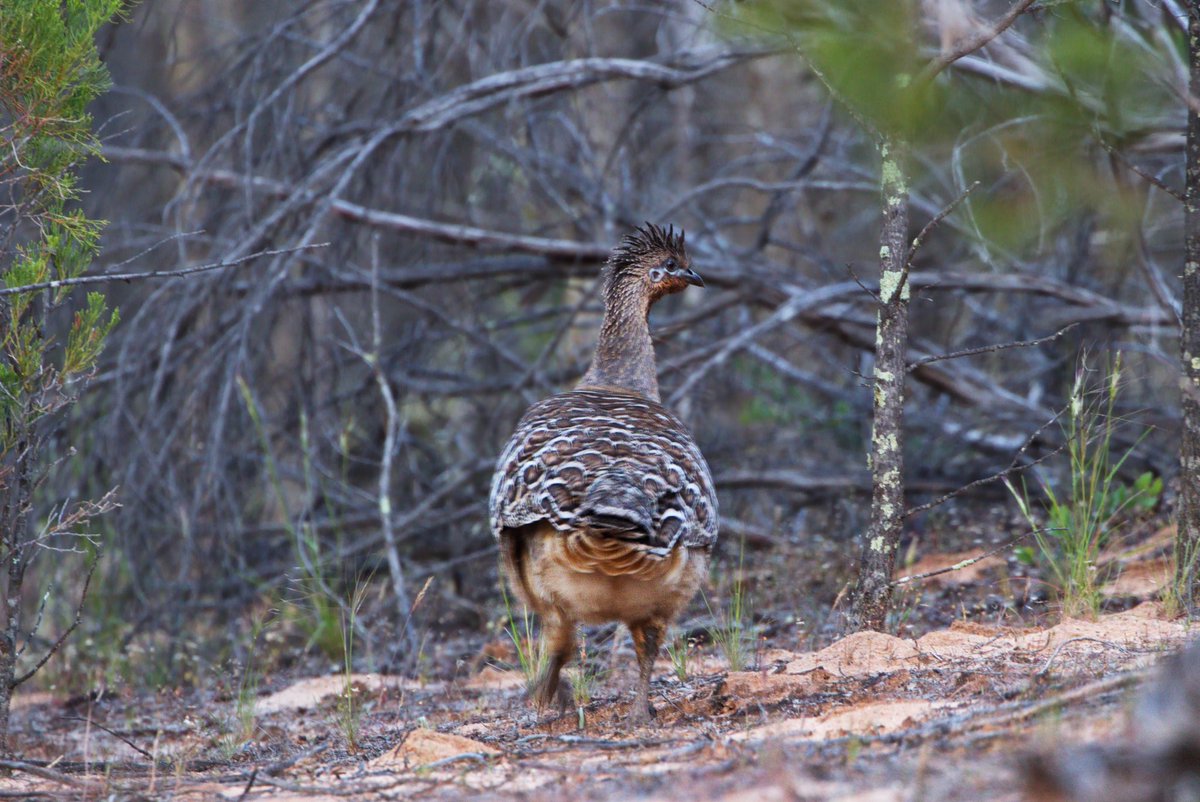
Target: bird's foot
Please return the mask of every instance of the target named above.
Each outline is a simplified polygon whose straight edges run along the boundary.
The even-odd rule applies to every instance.
[[[652,719],[657,715],[653,706],[651,706],[646,698],[635,698],[631,708],[629,719],[630,723],[636,726],[642,726],[650,723]]]
[[[529,691],[529,696],[534,705],[541,711],[552,710],[556,707],[559,714],[570,709],[572,705],[572,695],[567,683],[559,681],[552,681],[548,676],[542,676]]]

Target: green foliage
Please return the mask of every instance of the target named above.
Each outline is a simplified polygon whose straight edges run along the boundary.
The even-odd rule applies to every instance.
[[[1082,358],[1076,374],[1063,425],[1069,469],[1068,487],[1058,487],[1051,481],[1042,482],[1044,527],[1040,526],[1026,487],[1018,491],[1009,479],[1004,481],[1034,533],[1038,554],[1027,546],[1018,552],[1018,558],[1031,564],[1038,560],[1048,568],[1061,596],[1065,616],[1094,615],[1100,610],[1100,587],[1105,578],[1099,575],[1096,559],[1129,514],[1154,508],[1162,489],[1162,481],[1147,473],[1139,476],[1131,486],[1123,486],[1116,476],[1142,437],[1120,454],[1113,454],[1113,437],[1121,423],[1114,410],[1121,384],[1121,356],[1119,352],[1099,387],[1089,387],[1090,370]]]
[[[580,646],[578,663],[568,674],[571,687],[572,700],[577,709],[578,725],[579,730],[584,729],[586,724],[585,708],[591,703],[596,685],[602,680],[604,672],[593,660],[589,662],[586,636],[581,636],[579,640]]]
[[[362,705],[359,699],[359,690],[354,686],[353,661],[355,630],[358,625],[358,616],[366,597],[369,586],[369,578],[358,581],[342,609],[341,628],[343,662],[342,667],[342,688],[339,694],[336,716],[336,723],[350,748],[354,750],[359,748],[361,727]]]
[[[921,163],[954,163],[962,187],[978,180],[985,191],[974,193],[963,206],[972,230],[984,245],[1011,254],[1041,248],[1052,231],[1095,213],[1106,228],[1131,232],[1139,221],[1138,192],[1113,182],[1103,151],[1149,133],[1178,126],[1177,56],[1185,50],[1182,35],[1170,25],[1172,42],[1163,42],[1165,27],[1132,14],[1110,15],[1104,4],[1075,1],[1036,4],[1047,11],[1028,23],[1018,20],[1013,33],[1002,34],[994,46],[1007,49],[996,69],[1014,76],[1014,83],[970,76],[969,72],[937,68],[940,53],[930,29],[937,17],[916,0],[750,0],[733,5],[730,27],[740,33],[782,36],[792,44],[833,95],[870,134],[905,141],[916,156],[909,165],[914,182],[922,182]],[[1005,37],[1024,37],[1021,47],[1006,46]]]
[[[730,671],[741,671],[745,669],[751,658],[757,631],[752,619],[751,606],[747,591],[745,587],[742,568],[744,549],[744,542],[739,553],[739,561],[732,585],[729,602],[719,615],[714,612],[706,597],[704,598],[706,606],[715,623],[707,628],[710,640],[716,644],[724,656]]]
[[[7,289],[78,278],[93,261],[103,223],[67,206],[78,198],[76,168],[82,160],[100,151],[85,107],[109,87],[109,77],[93,43],[97,30],[121,10],[122,0],[6,0],[0,19],[0,172],[0,186],[12,201],[0,214],[0,223],[8,232],[0,240],[14,242],[10,250],[0,249],[0,280]],[[118,316],[108,312],[103,296],[92,292],[76,315],[65,345],[56,344],[46,325],[52,314],[70,298],[71,286],[59,286],[51,292],[31,291],[0,297],[0,407],[6,424],[0,436],[0,453],[7,453],[39,419],[73,399],[63,391],[72,380],[91,371]],[[62,368],[53,369],[50,356],[58,347],[62,352]]]
[[[1122,515],[1135,516],[1151,513],[1158,505],[1163,489],[1163,480],[1149,472],[1144,472],[1138,476],[1132,484],[1120,484],[1113,487],[1109,504],[1109,515],[1114,516]]]
[[[300,593],[297,603],[290,604],[288,611],[309,637],[305,649],[316,647],[330,659],[341,660],[345,657],[342,622],[344,602],[330,585],[327,576],[327,561],[318,532],[309,522],[295,522],[288,510],[287,494],[280,476],[271,441],[261,409],[248,383],[239,375],[236,380],[246,410],[259,441],[271,489],[285,528],[291,537],[297,564],[296,583]],[[307,419],[301,418],[301,449],[305,457],[305,486],[312,487],[308,442]]]
[[[527,608],[522,607],[521,617],[516,615],[506,591],[502,589],[507,623],[505,629],[515,648],[519,667],[525,679],[527,691],[532,691],[548,661],[548,655],[544,645],[535,634],[531,615]]]
[[[682,633],[678,633],[666,644],[666,650],[671,661],[673,672],[680,682],[685,682],[688,678],[690,651],[694,642]]]
[[[94,44],[95,33],[121,9],[121,0],[4,0],[0,9],[0,196],[0,285],[11,292],[0,297],[0,544],[9,567],[3,592],[8,600],[4,636],[11,643],[21,638],[23,589],[27,583],[27,569],[51,537],[72,534],[93,517],[113,507],[111,503],[83,505],[63,522],[31,532],[36,515],[35,487],[41,489],[56,455],[43,454],[48,418],[73,403],[92,372],[118,315],[108,311],[103,295],[92,292],[78,308],[64,343],[55,336],[70,309],[72,285],[59,283],[80,277],[94,261],[103,224],[70,207],[79,197],[76,168],[86,158],[100,151],[85,107],[109,87],[108,75]],[[12,687],[17,654],[11,649],[0,655],[0,681]],[[7,750],[8,701],[0,709],[0,750]],[[60,560],[73,549],[57,548]]]
[[[28,140],[23,164],[63,201],[73,194],[73,177],[64,175],[72,163],[97,150],[86,106],[109,88],[110,79],[93,43],[97,30],[120,13],[123,0],[5,0],[3,13],[0,17],[0,39],[5,57],[0,63],[0,106],[15,124],[14,140]]]
[[[791,0],[775,4],[780,20],[795,37],[799,50],[838,98],[858,117],[867,121],[881,132],[907,140],[929,122],[929,117],[938,105],[939,85],[916,80],[922,63],[915,38],[919,30],[918,4],[912,0]]]
[[[108,335],[119,319],[119,312],[114,310],[106,316],[107,309],[104,296],[96,291],[87,294],[86,307],[76,313],[69,333],[64,355],[63,375],[67,378],[86,372],[94,365],[99,356]]]
[[[238,684],[235,698],[232,725],[220,743],[222,753],[229,757],[253,738],[257,729],[257,706],[258,692],[262,677],[262,669],[257,656],[257,649],[260,639],[272,622],[275,611],[271,610],[264,615],[254,617],[247,646],[247,655]]]

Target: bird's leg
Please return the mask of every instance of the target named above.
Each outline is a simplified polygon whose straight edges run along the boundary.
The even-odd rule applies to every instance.
[[[643,724],[649,721],[652,710],[649,704],[649,686],[654,663],[658,654],[663,627],[657,623],[642,623],[630,626],[638,661],[639,677],[631,713],[631,721],[635,724]]]
[[[570,690],[560,682],[561,670],[573,653],[575,645],[575,628],[573,622],[566,620],[563,616],[551,614],[543,618],[542,647],[546,662],[531,691],[531,695],[536,705],[541,709],[548,708],[557,696],[560,709],[566,710],[570,705]]]

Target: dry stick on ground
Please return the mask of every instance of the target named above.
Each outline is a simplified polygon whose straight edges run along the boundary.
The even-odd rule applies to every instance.
[[[84,791],[90,794],[100,794],[107,790],[107,786],[78,779],[67,774],[44,767],[21,761],[0,759],[0,768],[9,771],[25,773]]]
[[[1064,648],[1071,644],[1081,642],[1093,642],[1119,651],[1126,655],[1130,653],[1129,650],[1113,642],[1099,638],[1087,636],[1076,636],[1068,639],[1060,643],[1039,671],[1035,672],[1034,677],[1039,678],[1043,677],[1048,674],[1049,670]]]
[[[137,752],[153,762],[161,762],[156,759],[155,755],[139,746],[121,734],[91,719],[80,716],[64,716],[60,718],[65,721],[77,721],[84,722],[91,726],[95,727],[118,739]],[[169,765],[170,761],[164,760],[162,763]]]
[[[1093,704],[1112,694],[1135,684],[1151,674],[1153,666],[1131,671],[1085,684],[1061,693],[1031,701],[1023,700],[988,706],[973,705],[965,712],[908,729],[881,735],[852,735],[815,742],[809,738],[785,739],[785,743],[799,744],[808,743],[825,749],[839,748],[851,742],[910,746],[914,743],[930,738],[941,738],[964,735],[973,731],[988,730],[980,735],[985,739],[1014,734],[1003,728],[1031,718],[1049,710],[1059,709],[1072,702],[1085,700]],[[963,746],[971,741],[959,741]]]
[[[244,788],[238,798],[238,802],[247,798],[255,782],[260,768],[256,766],[252,770]]]

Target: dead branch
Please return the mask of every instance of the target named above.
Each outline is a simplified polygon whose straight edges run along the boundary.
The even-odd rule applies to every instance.
[[[78,779],[69,775],[51,769],[26,762],[14,760],[0,759],[0,769],[24,773],[54,782],[92,794],[102,794],[106,787],[89,781]]]
[[[33,677],[51,658],[59,650],[69,637],[78,627],[82,620],[83,608],[96,567],[99,561],[100,552],[98,548],[88,569],[73,620],[41,657],[36,664],[25,673],[12,679],[11,688],[16,687]]]
[[[1024,459],[1029,449],[1042,435],[1047,428],[1061,417],[1062,410],[1042,424],[1026,438],[1024,442],[1016,452],[1007,468],[989,476],[978,479],[924,504],[906,511],[905,516],[910,517],[942,504],[977,487],[997,481],[1004,480],[1013,473],[1032,467],[1061,452],[1066,446],[1060,446],[1036,459],[1025,463]]]
[[[726,361],[731,355],[773,329],[787,322],[806,311],[816,308],[848,292],[848,283],[841,283],[809,291],[797,290],[766,319],[728,338],[724,342],[712,347],[714,353],[684,379],[667,400],[668,405],[675,406],[708,371]]]
[[[892,580],[891,585],[896,586],[903,585],[963,569],[1008,550],[1022,541],[1035,534],[1036,530],[1018,536],[995,548],[975,557],[963,560],[951,566],[926,572],[919,574],[909,575]]]
[[[121,734],[96,721],[91,718],[79,716],[62,716],[61,718],[66,721],[77,721],[87,723],[89,727],[95,727],[125,743],[129,747],[153,762],[158,762],[155,755],[139,746]]]
[[[371,352],[361,355],[371,368],[386,409],[384,445],[381,457],[378,485],[378,509],[394,598],[397,607],[398,621],[402,621],[402,631],[410,656],[415,655],[417,647],[416,634],[411,626],[411,605],[402,568],[393,524],[391,502],[391,472],[400,425],[396,402],[388,379],[382,369],[382,331],[379,307],[379,267],[378,236],[372,239],[371,266],[371,315],[372,325]]]
[[[609,246],[495,231],[464,224],[445,223],[372,208],[338,198],[329,205],[333,213],[345,219],[392,231],[422,235],[446,242],[493,250],[532,253],[554,258],[600,262],[607,258]],[[284,183],[260,177],[248,178],[234,171],[215,169],[188,172],[181,159],[172,154],[143,152],[131,155],[127,149],[105,146],[105,158],[115,160],[132,155],[134,161],[154,161],[184,172],[190,180],[230,187],[238,187],[281,197],[292,195],[292,190]],[[310,191],[301,196],[310,201],[316,200],[317,194]]]
[[[964,189],[925,224],[912,242],[905,258],[902,276],[901,289],[907,280],[913,262],[928,237],[937,226],[963,202],[972,191],[978,187],[980,182],[974,181]]]
[[[438,130],[469,116],[475,115],[501,104],[528,97],[535,97],[617,79],[649,81],[666,88],[693,83],[714,73],[751,59],[773,55],[777,50],[761,50],[739,53],[718,50],[688,60],[693,63],[672,65],[633,59],[592,57],[537,65],[495,74],[463,86],[407,112],[398,124],[406,131],[427,132]]]
[[[1051,342],[1061,337],[1080,324],[1076,322],[1067,325],[1051,335],[1035,339],[983,346],[959,350],[948,354],[929,356],[909,364],[907,370],[911,372],[925,365],[935,362],[954,359],[1016,348],[1030,347]]]
[[[1092,642],[1100,644],[1105,647],[1119,651],[1124,654],[1128,654],[1129,650],[1121,646],[1110,641],[1098,638],[1085,636],[1076,636],[1068,639],[1060,643],[1042,667],[1033,675],[1036,679],[1047,675],[1052,665],[1065,647],[1073,643],[1084,642]]]
[[[928,83],[947,67],[972,54],[984,47],[1010,27],[1018,18],[1030,8],[1035,0],[1016,0],[1012,7],[994,23],[962,43],[952,51],[941,56],[923,68],[916,79],[917,83]]]
[[[34,284],[0,288],[0,297],[11,295],[64,287],[117,282],[126,282],[153,279],[172,279],[239,266],[257,259],[297,253],[303,251],[328,247],[328,242],[289,248],[262,251],[228,260],[172,270],[156,270],[139,272],[111,273],[48,281]]]

